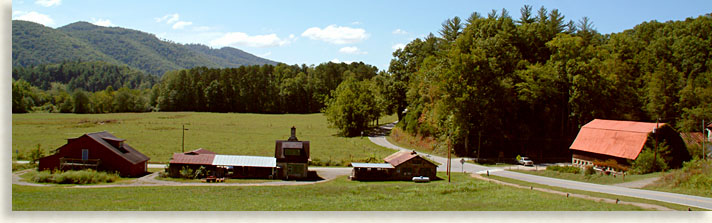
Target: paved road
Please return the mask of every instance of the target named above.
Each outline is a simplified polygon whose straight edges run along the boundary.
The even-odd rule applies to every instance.
[[[469,163],[463,165],[459,162],[460,158],[452,159],[451,167],[453,172],[459,172],[463,170],[469,173],[478,173],[483,174],[487,172],[493,175],[534,183],[564,188],[588,191],[640,198],[659,201],[712,210],[712,198],[703,197],[679,194],[630,188],[608,185],[601,185],[539,176],[508,171],[498,168],[482,166]],[[406,149],[392,144],[386,140],[385,136],[379,135],[374,136],[369,136],[370,141],[378,145],[395,150],[403,150],[410,151],[410,149]],[[440,163],[437,170],[442,172],[446,171],[447,158],[421,153],[430,159]],[[393,128],[394,124],[392,123],[380,127],[387,131]]]

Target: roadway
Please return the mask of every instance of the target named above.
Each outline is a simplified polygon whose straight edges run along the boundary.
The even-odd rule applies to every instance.
[[[484,174],[488,172],[492,175],[523,181],[556,187],[586,191],[611,194],[653,200],[712,210],[712,198],[672,193],[648,190],[620,187],[621,186],[604,185],[552,178],[514,172],[495,167],[488,167],[465,162],[464,164],[460,164],[460,158],[452,158],[451,171],[456,172],[464,171],[470,173]],[[380,146],[396,150],[400,150],[411,151],[411,150],[394,145],[387,140],[385,136],[381,135],[369,136],[370,141]],[[438,168],[438,171],[445,172],[447,168],[447,158],[425,153],[418,153],[441,164]],[[393,128],[394,124],[392,123],[379,127],[389,132]]]

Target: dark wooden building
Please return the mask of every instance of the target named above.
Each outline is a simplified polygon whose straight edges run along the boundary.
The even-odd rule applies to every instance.
[[[283,179],[302,179],[308,177],[308,163],[310,159],[310,141],[299,141],[296,136],[296,127],[291,127],[291,135],[288,140],[276,140],[275,149],[275,156],[278,168],[277,173],[277,177]]]
[[[144,175],[147,171],[147,162],[150,158],[139,152],[127,144],[123,140],[105,131],[101,132],[85,134],[77,138],[68,139],[68,143],[55,150],[54,154],[39,159],[39,170],[61,170],[94,169],[99,171],[116,172],[120,175],[130,177]]]
[[[424,176],[432,179],[436,179],[437,164],[420,156],[414,151],[399,151],[384,158],[385,163],[351,163],[352,168],[353,166],[352,175],[349,177],[353,180],[406,180],[410,181],[414,177]]]

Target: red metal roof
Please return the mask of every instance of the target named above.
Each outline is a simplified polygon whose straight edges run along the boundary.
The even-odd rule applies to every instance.
[[[630,159],[636,159],[643,148],[648,136],[657,126],[662,127],[667,123],[652,123],[628,121],[622,121],[595,119],[582,127],[575,140],[571,145],[570,149]]]
[[[185,164],[206,165],[212,165],[215,155],[216,154],[190,154],[178,153],[174,153],[172,158],[169,163],[174,164]]]
[[[185,153],[187,154],[191,153],[196,154],[216,154],[215,152],[201,148],[187,152]]]
[[[390,164],[395,167],[417,156],[417,153],[413,151],[399,151],[395,153],[390,155],[385,158],[384,157],[384,161]]]

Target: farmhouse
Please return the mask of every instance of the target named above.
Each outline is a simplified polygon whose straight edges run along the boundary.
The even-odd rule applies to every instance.
[[[682,162],[690,159],[690,156],[679,134],[666,123],[652,123],[629,121],[622,121],[595,119],[582,127],[575,140],[570,147],[572,154],[572,164],[579,167],[590,166],[595,166],[610,171],[614,170],[610,167],[606,167],[598,164],[611,160],[623,166],[629,166],[629,162],[637,159],[638,155],[643,151],[644,147],[655,148],[655,141],[661,142],[665,142],[672,158],[670,164],[672,168],[681,166]]]
[[[169,163],[168,172],[170,176],[180,176],[180,171],[185,168],[196,170],[202,167],[211,175],[218,177],[241,178],[274,178],[276,171],[276,159],[272,157],[249,156],[233,155],[225,155],[217,154],[203,148],[184,153],[175,153]]]
[[[384,158],[385,163],[351,163],[352,168],[352,175],[349,177],[353,180],[410,180],[414,177],[421,176],[425,176],[434,179],[436,176],[437,164],[420,156],[414,151],[399,151]]]
[[[291,136],[286,140],[276,140],[275,147],[275,156],[278,168],[277,175],[279,178],[286,179],[302,179],[308,177],[308,163],[310,160],[310,141],[299,141],[296,136],[296,127],[291,127]]]
[[[140,176],[147,172],[147,162],[150,158],[139,152],[127,144],[123,140],[105,131],[103,132],[91,133],[85,134],[77,138],[68,139],[68,143],[55,150],[54,154],[39,159],[39,170],[57,170],[94,169],[100,171],[117,172],[122,176]]]

